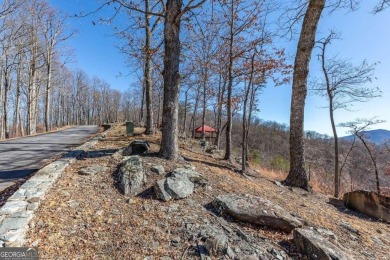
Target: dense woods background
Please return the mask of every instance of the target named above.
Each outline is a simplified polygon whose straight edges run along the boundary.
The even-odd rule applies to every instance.
[[[115,90],[105,81],[71,66],[72,55],[66,41],[75,34],[67,26],[69,17],[55,9],[47,2],[42,0],[6,0],[0,4],[0,139],[34,134],[69,125],[92,124],[131,121],[147,127],[147,133],[151,134],[162,126],[163,118],[164,85],[167,90],[167,78],[167,52],[179,49],[181,77],[174,87],[180,87],[178,107],[172,110],[172,114],[178,113],[177,127],[181,141],[194,136],[196,128],[204,124],[210,125],[217,130],[215,142],[216,149],[225,151],[225,159],[246,158],[251,164],[271,169],[284,178],[290,169],[290,130],[287,125],[262,121],[258,106],[263,88],[292,83],[293,66],[289,63],[284,51],[274,45],[277,35],[271,18],[276,7],[268,1],[217,1],[198,7],[206,1],[191,1],[179,9],[177,19],[172,22],[182,30],[179,45],[167,51],[167,26],[163,21],[170,9],[161,5],[159,1],[147,0],[134,3],[130,1],[105,1],[100,8],[110,8],[110,4],[115,5],[111,18],[99,21],[113,23],[117,14],[125,18],[130,23],[113,25],[113,32],[119,41],[117,46],[140,81],[127,91]],[[376,182],[371,158],[362,141],[340,140],[338,144],[340,166],[341,192],[357,189],[376,189]],[[331,137],[312,132],[304,132],[305,168],[312,184],[318,189],[333,194],[335,143]],[[390,180],[389,150],[385,144],[375,145],[370,143],[379,171],[380,184],[384,193],[389,192]],[[298,5],[295,11],[303,12],[304,6]],[[242,166],[245,171],[245,159]]]

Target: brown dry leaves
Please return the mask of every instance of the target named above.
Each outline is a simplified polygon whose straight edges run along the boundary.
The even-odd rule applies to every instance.
[[[79,259],[142,259],[146,256],[180,258],[188,246],[184,240],[178,247],[172,246],[171,239],[176,236],[183,222],[210,219],[210,213],[200,208],[210,202],[215,195],[230,193],[247,193],[265,197],[304,219],[311,225],[320,225],[333,231],[337,236],[340,244],[351,249],[350,253],[357,258],[368,258],[362,252],[371,254],[378,259],[388,256],[390,245],[389,237],[390,229],[388,225],[359,217],[348,212],[340,212],[334,207],[326,203],[327,197],[320,194],[310,194],[297,189],[291,190],[277,186],[267,179],[261,178],[248,179],[222,166],[227,163],[198,152],[190,151],[185,144],[181,144],[183,156],[191,160],[199,172],[204,174],[211,184],[212,189],[197,189],[190,199],[201,207],[194,207],[186,200],[170,202],[162,202],[152,199],[147,193],[145,197],[125,197],[115,186],[115,179],[113,175],[119,163],[110,156],[115,149],[125,147],[134,139],[144,139],[150,141],[152,155],[159,150],[159,135],[153,137],[139,136],[132,138],[125,136],[124,126],[115,126],[104,139],[100,141],[93,150],[100,152],[79,160],[67,169],[66,173],[51,190],[32,221],[33,226],[28,235],[28,244],[38,244],[42,258]],[[283,233],[249,225],[240,225],[243,230],[260,239],[266,237],[277,243],[285,243],[289,248],[291,236]],[[151,165],[162,164],[168,172],[181,165],[152,156],[143,157],[145,170],[149,170]],[[111,168],[108,172],[94,176],[82,176],[77,173],[79,168],[95,164],[103,165]],[[361,234],[356,241],[352,240],[349,233],[337,224],[341,221],[348,222],[351,226],[359,230]],[[164,208],[176,203],[180,209],[175,212],[167,212]],[[150,175],[148,179],[149,186],[162,177]],[[382,244],[373,243],[372,236],[380,240]]]

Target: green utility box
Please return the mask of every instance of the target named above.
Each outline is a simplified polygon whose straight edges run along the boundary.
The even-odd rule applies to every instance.
[[[127,136],[133,136],[134,134],[134,122],[126,122],[126,130]]]

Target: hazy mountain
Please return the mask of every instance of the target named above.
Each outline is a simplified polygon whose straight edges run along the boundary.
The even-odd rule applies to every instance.
[[[363,132],[368,139],[377,144],[380,144],[387,140],[389,140],[390,142],[390,132],[389,130],[381,129],[377,129],[375,130],[363,131]],[[341,137],[341,139],[349,140],[353,140],[353,136],[351,135],[349,136],[348,136]]]

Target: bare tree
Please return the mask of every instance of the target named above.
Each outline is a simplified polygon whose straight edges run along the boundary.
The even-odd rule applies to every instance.
[[[71,34],[65,34],[66,29],[64,25],[66,21],[65,17],[58,17],[60,14],[53,9],[49,8],[46,13],[45,17],[39,17],[40,23],[40,27],[42,28],[46,50],[43,55],[45,62],[46,69],[46,73],[45,100],[45,117],[44,115],[45,130],[49,132],[51,125],[50,115],[51,111],[51,105],[52,79],[53,61],[57,55],[59,55],[57,46],[68,39],[73,35]]]
[[[332,42],[332,40],[339,37],[332,31],[326,38],[319,41],[319,47],[321,51],[319,58],[321,65],[324,78],[321,82],[317,83],[313,88],[316,93],[327,98],[328,102],[330,119],[333,133],[334,141],[334,186],[335,184],[334,194],[335,198],[339,197],[340,181],[339,156],[339,148],[337,131],[334,116],[334,112],[338,109],[346,109],[354,102],[365,102],[380,95],[380,92],[378,88],[365,87],[364,84],[371,82],[376,64],[368,64],[365,60],[360,66],[355,66],[349,62],[336,57],[328,58],[326,53],[328,45]]]
[[[383,150],[378,151],[378,148],[375,143],[373,143],[369,139],[365,132],[367,130],[372,126],[378,124],[383,123],[386,121],[374,119],[376,118],[369,119],[358,119],[354,121],[340,124],[340,126],[350,128],[349,132],[358,138],[362,143],[369,155],[374,169],[375,175],[377,194],[381,194],[379,174],[378,159],[379,154],[383,152]],[[387,145],[382,145],[386,151],[388,149]]]
[[[389,6],[390,8],[390,0],[381,0],[374,8],[374,13],[378,13],[388,8]]]

